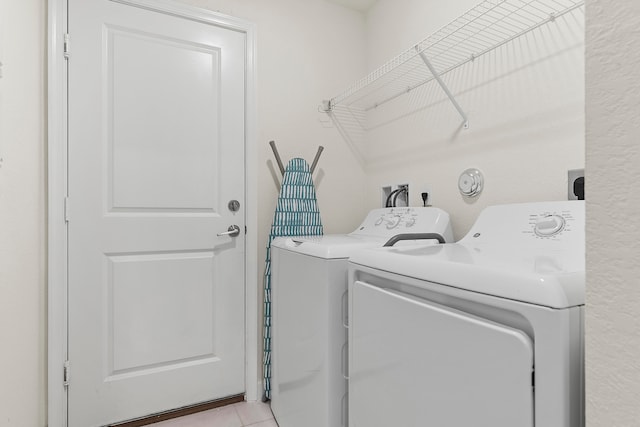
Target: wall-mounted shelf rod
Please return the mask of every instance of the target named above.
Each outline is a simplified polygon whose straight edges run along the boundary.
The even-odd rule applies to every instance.
[[[461,107],[448,87],[444,82],[427,57],[423,51],[421,51],[419,46],[414,47],[418,53],[425,64],[433,76],[433,77],[441,87],[452,103],[463,119],[463,127],[467,130],[469,127],[468,117]]]

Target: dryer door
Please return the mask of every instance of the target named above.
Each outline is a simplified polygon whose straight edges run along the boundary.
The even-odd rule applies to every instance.
[[[376,287],[362,282],[355,282],[351,294],[349,375],[349,413],[350,427],[428,426],[447,427],[533,427],[533,346],[529,337],[520,331],[409,295]]]

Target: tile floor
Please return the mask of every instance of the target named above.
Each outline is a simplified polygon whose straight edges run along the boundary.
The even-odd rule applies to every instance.
[[[258,427],[278,427],[274,419],[268,404],[260,402],[243,402],[201,412],[183,417],[165,421],[159,423],[151,424],[150,427]]]

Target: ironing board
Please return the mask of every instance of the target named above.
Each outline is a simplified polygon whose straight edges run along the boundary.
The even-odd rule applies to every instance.
[[[270,250],[273,239],[282,236],[298,236],[323,235],[323,229],[317,203],[316,194],[309,165],[303,158],[293,158],[287,165],[285,170],[267,246],[264,285],[264,322],[263,365],[265,398],[270,400],[271,388],[271,289],[271,265]]]

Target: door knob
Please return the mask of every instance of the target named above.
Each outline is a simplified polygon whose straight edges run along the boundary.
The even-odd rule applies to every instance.
[[[218,233],[217,236],[225,236],[227,235],[231,237],[235,237],[239,235],[240,233],[240,227],[236,225],[230,225],[227,232]]]

